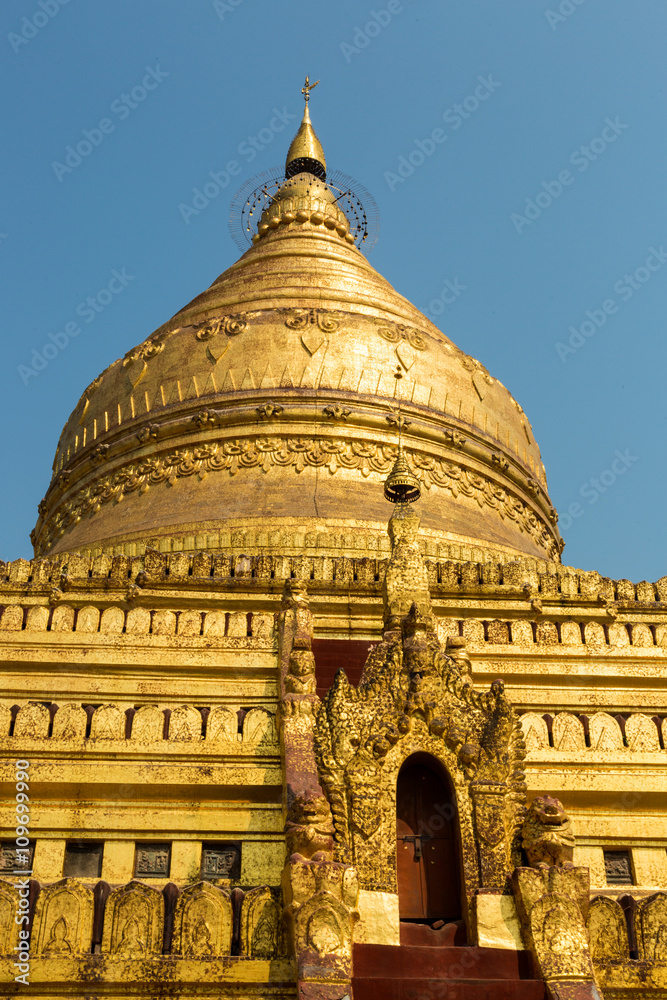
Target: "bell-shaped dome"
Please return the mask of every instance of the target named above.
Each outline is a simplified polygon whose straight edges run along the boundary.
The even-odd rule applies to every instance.
[[[517,553],[558,559],[561,547],[538,448],[522,408],[482,364],[465,354],[375,271],[355,245],[349,223],[323,179],[305,168],[288,178],[261,218],[253,246],[204,292],[89,385],[64,428],[55,457],[53,477],[32,538],[39,556],[71,550],[140,553],[148,542],[163,547],[233,548],[247,552],[371,552],[384,544],[389,507],[382,487],[397,458],[399,395],[403,454],[408,472],[419,481],[422,534],[440,555],[464,544],[480,554],[474,558],[510,558]]]

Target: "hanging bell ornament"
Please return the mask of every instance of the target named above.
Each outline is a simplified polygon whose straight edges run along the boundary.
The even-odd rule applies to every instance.
[[[384,496],[390,502],[396,504],[408,504],[417,501],[421,495],[421,491],[418,480],[410,471],[402,453],[399,451],[395,464],[384,485]]]

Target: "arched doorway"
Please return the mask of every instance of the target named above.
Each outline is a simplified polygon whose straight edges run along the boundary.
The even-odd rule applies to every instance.
[[[408,758],[400,771],[397,786],[397,875],[400,919],[427,923],[440,920],[448,922],[461,920],[461,906],[458,846],[457,842],[458,826],[455,795],[448,777],[437,761],[424,753]]]

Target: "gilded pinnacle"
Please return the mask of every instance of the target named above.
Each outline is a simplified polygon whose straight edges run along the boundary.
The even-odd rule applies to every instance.
[[[397,458],[384,486],[384,495],[387,500],[395,504],[407,504],[415,502],[420,498],[421,490],[417,479],[410,470],[404,457],[402,450],[399,450]]]
[[[305,102],[304,112],[301,124],[289,148],[286,159],[285,176],[289,178],[301,172],[309,172],[323,180],[326,178],[326,161],[323,148],[311,124],[308,105],[311,90],[320,82],[310,84],[307,76],[305,85],[302,89]]]

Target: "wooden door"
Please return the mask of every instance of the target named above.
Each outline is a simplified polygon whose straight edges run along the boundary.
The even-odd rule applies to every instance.
[[[400,918],[410,920],[459,920],[461,915],[458,862],[455,835],[456,816],[449,818],[454,795],[437,773],[423,763],[408,763],[399,774],[397,792],[397,872]]]

